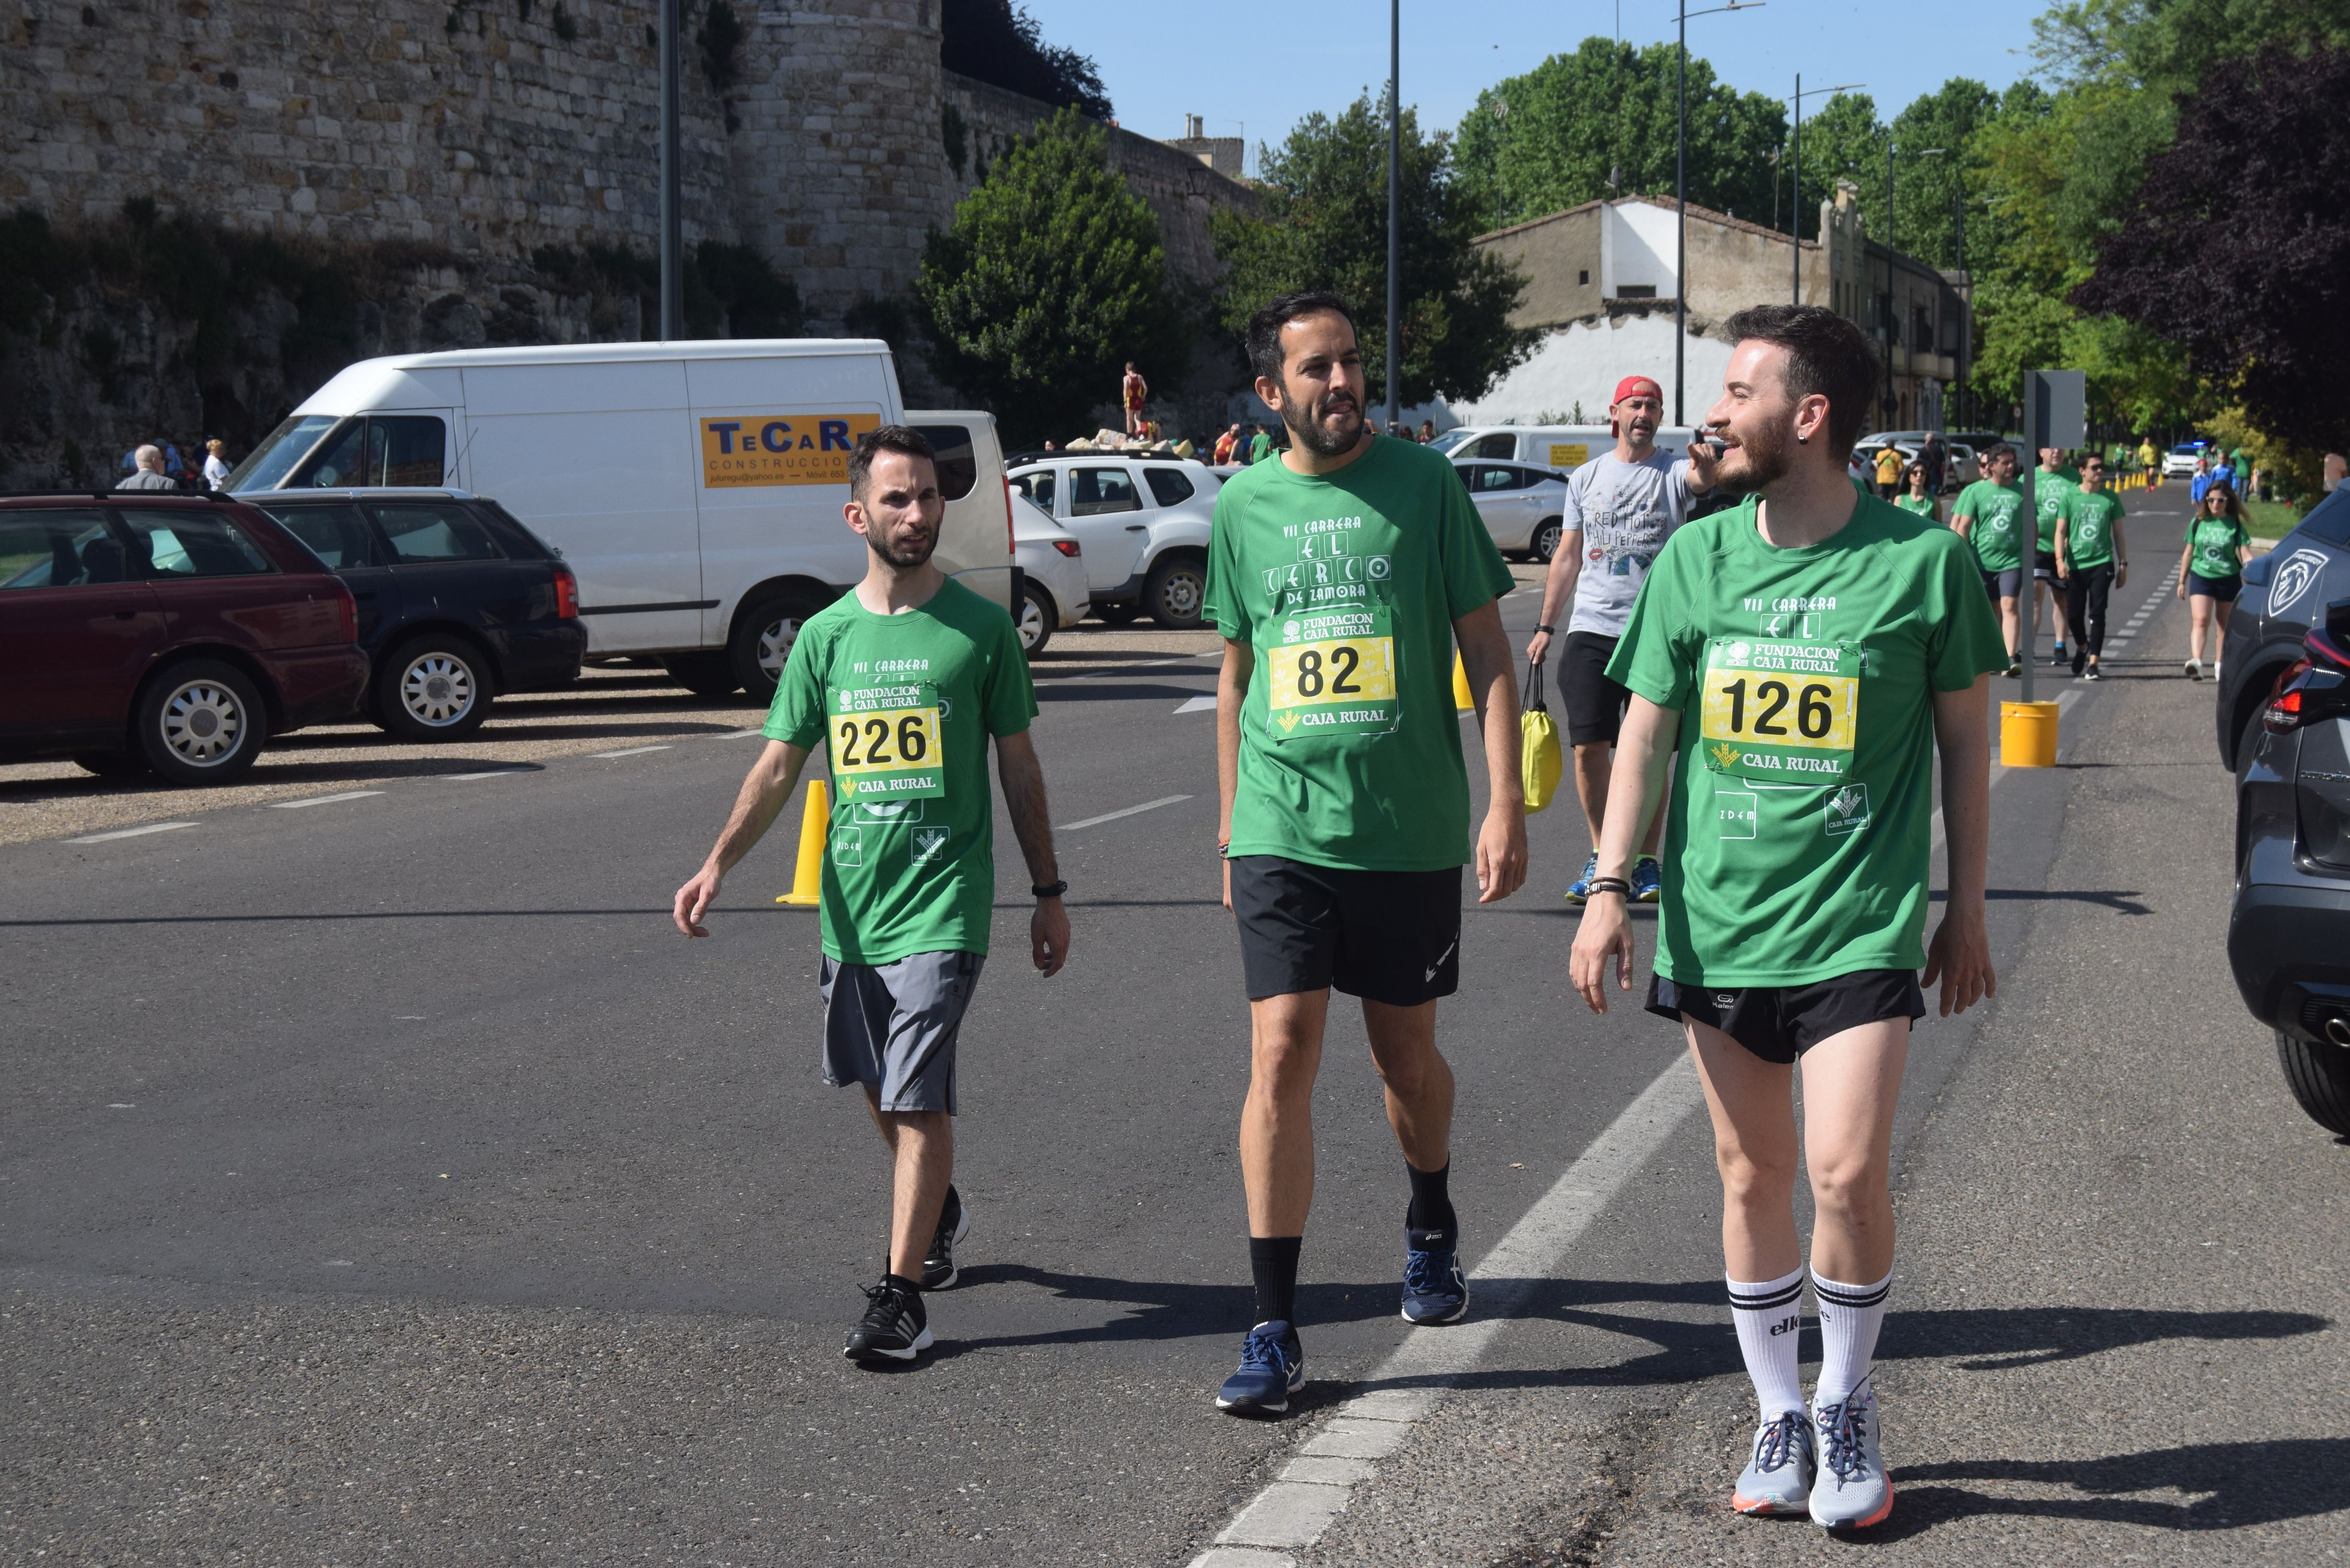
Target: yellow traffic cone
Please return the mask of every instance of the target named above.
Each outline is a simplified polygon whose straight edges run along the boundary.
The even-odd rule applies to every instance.
[[[1465,666],[1457,649],[1453,674],[1453,692],[1458,711],[1462,712],[1474,711],[1475,705],[1473,697],[1465,671]]]
[[[778,904],[815,908],[820,903],[821,865],[828,830],[829,806],[827,784],[822,779],[811,779],[807,785],[793,890],[775,900]]]

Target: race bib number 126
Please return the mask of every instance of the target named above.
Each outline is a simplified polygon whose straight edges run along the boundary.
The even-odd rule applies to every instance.
[[[1859,679],[1865,654],[1856,645],[1792,642],[1732,638],[1709,641],[1701,689],[1700,737],[1704,764],[1718,773],[1792,783],[1832,784],[1848,776],[1853,763]]]
[[[925,684],[833,691],[828,734],[833,775],[842,796],[859,800],[943,796],[944,762],[940,709],[934,687]]]

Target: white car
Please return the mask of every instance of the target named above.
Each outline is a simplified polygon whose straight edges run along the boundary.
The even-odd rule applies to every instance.
[[[1023,462],[1007,475],[1011,487],[1045,511],[1081,544],[1093,611],[1112,624],[1125,624],[1147,613],[1162,628],[1189,630],[1201,626],[1207,556],[1215,498],[1222,482],[1209,466],[1189,460],[1076,452]]]
[[[1014,614],[1024,651],[1032,656],[1043,650],[1055,629],[1076,626],[1089,611],[1089,593],[1081,542],[1027,497],[1014,494],[1012,508],[1014,564],[1020,570],[1021,601]]]
[[[1566,490],[1565,479],[1554,470],[1518,463],[1455,459],[1454,467],[1465,483],[1492,540],[1506,554],[1523,554],[1538,563],[1549,562],[1561,537]]]
[[[2198,461],[2206,454],[2207,449],[2204,443],[2189,441],[2178,444],[2164,454],[2161,462],[2161,475],[2164,479],[2192,478],[2195,474]]]

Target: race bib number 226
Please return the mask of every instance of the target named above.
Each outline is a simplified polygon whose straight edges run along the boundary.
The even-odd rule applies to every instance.
[[[1826,784],[1846,778],[1852,768],[1862,649],[1853,645],[1787,642],[1756,639],[1717,639],[1708,642],[1701,692],[1700,737],[1704,763],[1717,773],[1797,783]]]
[[[828,733],[833,774],[842,795],[858,799],[934,797],[944,794],[941,714],[934,691],[927,686],[834,691]]]

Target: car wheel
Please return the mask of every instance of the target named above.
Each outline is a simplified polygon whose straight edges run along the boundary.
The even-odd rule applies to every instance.
[[[1140,606],[1127,601],[1107,602],[1096,600],[1093,605],[1093,613],[1107,626],[1123,626],[1130,624],[1139,618],[1141,613]]]
[[[1151,570],[1144,592],[1144,601],[1156,626],[1170,630],[1194,630],[1202,624],[1205,582],[1205,566],[1198,560],[1180,557],[1162,560]]]
[[[1547,564],[1552,560],[1561,539],[1563,531],[1563,519],[1555,517],[1544,520],[1537,528],[1530,544],[1530,555],[1536,563]]]
[[[107,753],[78,755],[72,759],[76,765],[93,775],[109,780],[128,781],[145,778],[149,774],[148,765],[143,757],[130,753]]]
[[[2277,1031],[2276,1043],[2284,1075],[2296,1101],[2311,1118],[2337,1136],[2350,1137],[2350,1047],[2328,1043],[2310,1043]]]
[[[783,594],[762,600],[739,618],[729,650],[733,671],[743,691],[763,705],[771,702],[801,626],[824,607],[803,595]]]
[[[259,695],[247,677],[234,667],[215,660],[192,659],[169,667],[153,679],[141,694],[134,718],[133,735],[140,756],[167,783],[182,786],[206,786],[234,782],[251,768],[264,744],[266,717]]]
[[[734,673],[730,655],[723,650],[667,655],[660,661],[671,678],[691,693],[707,698],[722,698],[738,690],[741,682]]]
[[[1032,580],[1024,585],[1024,596],[1016,623],[1024,651],[1032,658],[1047,646],[1057,621],[1057,611],[1048,594]]]
[[[377,667],[371,718],[396,739],[412,742],[444,742],[471,736],[484,723],[494,700],[484,656],[470,640],[451,633],[429,633],[405,641]]]

